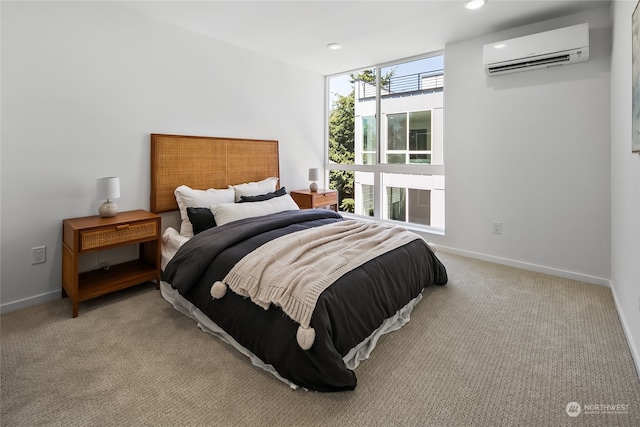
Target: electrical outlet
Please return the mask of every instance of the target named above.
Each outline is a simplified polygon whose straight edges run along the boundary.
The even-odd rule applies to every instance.
[[[501,222],[496,221],[494,222],[493,223],[493,234],[497,234],[497,235],[501,234]]]
[[[38,246],[40,247],[35,247],[31,249],[31,264],[35,264],[44,263],[46,260],[46,246]]]

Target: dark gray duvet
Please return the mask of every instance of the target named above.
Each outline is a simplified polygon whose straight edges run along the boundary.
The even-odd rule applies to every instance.
[[[275,238],[295,231],[343,220],[340,214],[326,210],[289,211],[237,221],[201,232],[184,244],[165,268],[163,279],[237,341],[267,364],[272,365],[280,375],[295,384],[315,391],[338,391],[355,389],[357,382],[355,373],[346,367],[342,359],[351,349],[364,340],[386,320],[422,292],[424,287],[433,284],[444,285],[447,281],[446,269],[421,238],[406,245],[378,257],[344,275],[321,294],[312,316],[311,325],[316,331],[315,342],[309,350],[301,349],[295,338],[298,325],[275,306],[265,310],[229,290],[222,299],[214,300],[210,294],[212,284],[224,278],[236,262],[257,247]]]

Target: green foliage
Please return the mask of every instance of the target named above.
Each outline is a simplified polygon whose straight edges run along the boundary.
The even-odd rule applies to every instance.
[[[353,164],[355,148],[354,145],[354,117],[355,113],[354,106],[354,91],[352,90],[348,95],[344,96],[339,95],[334,102],[329,119],[329,157],[330,161],[341,164]],[[340,200],[347,198],[353,198],[354,184],[354,173],[350,171],[331,170],[330,175],[330,187],[338,191]],[[354,212],[352,202],[350,210],[345,210],[342,206],[341,201],[341,210],[349,212]]]
[[[344,96],[339,95],[334,102],[329,119],[329,156],[331,161],[343,164],[353,164],[354,160],[354,117],[355,113],[354,104],[354,93],[353,89],[348,95]]]
[[[352,74],[350,75],[351,79],[351,83],[355,83],[355,81],[362,81],[368,83],[374,84],[375,82],[375,74],[374,70],[368,69],[356,74]]]
[[[342,198],[342,202],[340,205],[340,210],[344,212],[349,212],[353,213],[355,210],[355,200],[352,198],[344,198],[343,200]]]
[[[354,164],[355,146],[355,92],[353,88],[348,95],[337,95],[331,109],[329,120],[329,161],[341,164]],[[339,191],[340,210],[347,212],[354,212],[355,203],[354,198],[354,171],[331,170],[330,175],[330,188]],[[360,73],[351,75],[351,84],[358,80],[375,84],[375,70],[365,70]],[[383,86],[388,84],[395,71],[395,68],[380,79]]]
[[[368,69],[356,74],[350,74],[352,84],[356,81],[363,81],[363,82],[375,85],[376,78],[374,70]],[[388,87],[390,81],[396,71],[396,68],[393,68],[380,78],[381,83],[382,87]]]

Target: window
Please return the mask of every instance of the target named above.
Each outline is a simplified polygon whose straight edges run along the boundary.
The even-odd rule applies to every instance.
[[[414,60],[379,66],[327,78],[330,105],[328,115],[328,152],[330,176],[329,187],[339,191],[339,209],[344,212],[371,217],[382,220],[402,222],[436,231],[444,231],[444,200],[443,117],[443,55],[437,55]]]
[[[401,187],[386,187],[387,197],[387,204],[388,219],[402,221],[406,220],[406,189]]]
[[[376,134],[377,130],[376,125],[376,120],[374,116],[362,117],[362,133],[363,137],[362,152],[362,164],[374,164],[376,159],[376,153],[377,139]]]
[[[392,114],[387,114],[387,138],[388,144],[386,153],[387,163],[423,163],[430,164],[431,158],[431,111],[416,111],[416,112]]]
[[[361,206],[362,214],[368,216],[374,216],[374,186],[372,185],[362,184],[361,187],[362,201],[360,205]]]
[[[406,124],[407,118],[407,113],[400,113],[396,114],[391,114],[387,115],[387,152],[392,153],[398,151],[406,151],[407,147],[407,128]]]
[[[431,159],[431,111],[420,111],[409,113],[408,137],[409,143],[409,163],[424,163],[429,164]]]

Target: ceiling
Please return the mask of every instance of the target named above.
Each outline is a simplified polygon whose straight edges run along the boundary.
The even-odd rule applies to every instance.
[[[272,1],[268,0],[248,1],[126,1],[122,5],[154,18],[324,75],[334,74],[441,50],[449,43],[529,24],[564,15],[605,6],[611,1],[557,0],[490,0],[483,8],[473,11],[462,8],[463,0],[429,1],[310,1],[306,0],[286,1]],[[344,46],[339,50],[329,50],[325,45],[337,42]]]

